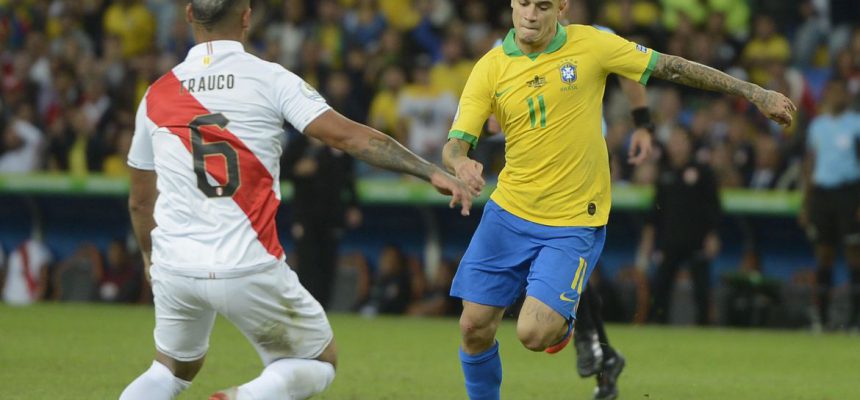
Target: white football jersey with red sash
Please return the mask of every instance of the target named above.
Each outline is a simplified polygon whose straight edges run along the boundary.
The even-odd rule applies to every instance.
[[[244,275],[283,260],[284,252],[279,242],[275,218],[280,201],[279,162],[282,151],[281,139],[285,120],[300,132],[312,121],[330,108],[319,94],[299,77],[277,64],[267,62],[245,52],[241,43],[232,41],[213,41],[199,44],[191,49],[185,61],[151,85],[138,110],[134,136],[127,163],[137,169],[156,171],[159,194],[154,213],[157,226],[152,233],[152,264],[183,275],[216,278]]]

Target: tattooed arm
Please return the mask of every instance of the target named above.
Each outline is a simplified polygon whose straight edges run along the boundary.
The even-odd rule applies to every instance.
[[[449,140],[443,148],[443,164],[451,173],[456,172],[456,167],[461,163],[469,160],[467,156],[470,145],[469,143],[463,140],[454,138]]]
[[[453,138],[446,143],[443,149],[443,163],[445,167],[473,189],[479,192],[483,187],[485,182],[482,177],[483,165],[467,156],[470,144],[464,140]]]
[[[665,54],[661,54],[651,76],[692,87],[741,96],[756,105],[765,116],[787,127],[792,121],[791,113],[796,111],[796,106],[786,97],[780,93],[764,89],[757,85],[737,79],[729,75],[707,66],[687,60],[681,57]]]
[[[348,153],[361,160],[382,168],[415,176],[429,182],[441,193],[452,195],[450,207],[458,203],[462,204],[462,214],[467,216],[473,197],[478,195],[461,181],[447,173],[437,166],[414,154],[392,138],[372,128],[355,122],[332,110],[325,112],[306,127],[304,133],[320,140],[328,145]]]

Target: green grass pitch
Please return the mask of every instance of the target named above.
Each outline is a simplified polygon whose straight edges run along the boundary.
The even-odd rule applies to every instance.
[[[628,365],[620,380],[621,399],[806,399],[813,400],[860,399],[860,337],[837,334],[815,336],[801,332],[749,331],[712,329],[612,326],[608,328],[612,342],[627,357]],[[25,308],[0,307],[0,399],[116,399],[126,384],[149,366],[152,356],[153,308],[140,306],[48,305]],[[457,353],[458,331],[456,319],[365,318],[349,315],[330,316],[339,345],[340,365],[335,383],[318,399],[465,399]],[[590,399],[594,380],[577,378],[572,347],[555,356],[526,351],[516,340],[514,325],[506,320],[499,332],[504,370],[503,399]],[[244,382],[258,375],[261,365],[254,351],[235,328],[220,318],[214,329],[206,364],[190,389],[180,399],[204,399],[215,390]]]

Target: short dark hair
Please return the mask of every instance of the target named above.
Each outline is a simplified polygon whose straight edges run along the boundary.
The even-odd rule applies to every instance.
[[[191,5],[194,22],[199,24],[204,28],[209,31],[217,29],[220,24],[233,12],[237,12],[249,6],[250,0],[191,0]]]

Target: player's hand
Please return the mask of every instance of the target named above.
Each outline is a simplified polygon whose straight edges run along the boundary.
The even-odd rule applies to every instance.
[[[796,105],[784,95],[775,91],[760,89],[760,91],[753,96],[753,102],[765,116],[785,127],[790,126],[793,119],[792,115],[797,109]]]
[[[639,165],[649,158],[652,152],[653,148],[651,132],[644,128],[637,128],[632,134],[630,146],[628,153],[628,163],[635,165]]]
[[[454,208],[458,203],[461,205],[461,215],[466,216],[470,215],[470,210],[473,198],[477,197],[480,193],[471,188],[459,179],[441,170],[438,170],[430,176],[430,181],[439,193],[452,196],[449,205],[450,208]]]
[[[475,160],[468,158],[464,158],[463,161],[458,163],[454,168],[456,177],[467,184],[468,184],[471,189],[479,194],[485,185],[485,181],[482,177],[483,165]]]

